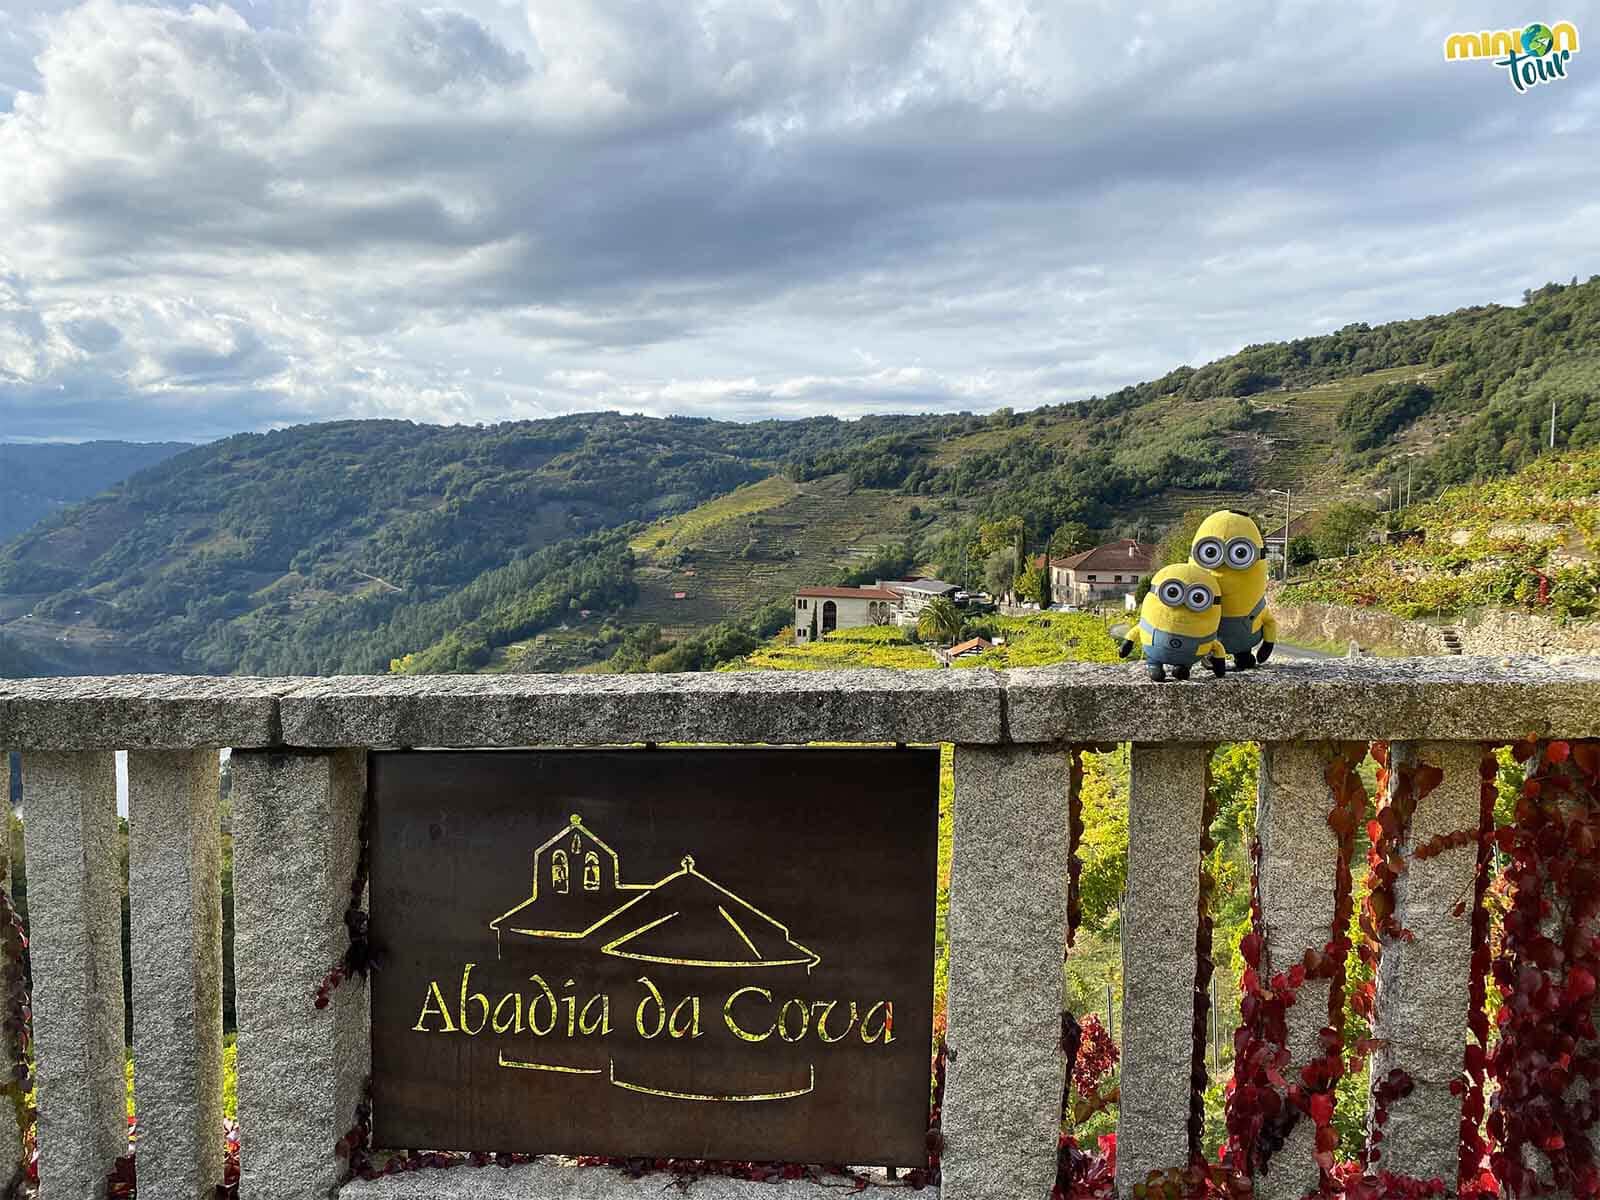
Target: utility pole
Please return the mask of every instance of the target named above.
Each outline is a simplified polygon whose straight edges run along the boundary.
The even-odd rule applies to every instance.
[[[1551,415],[1549,441],[1549,448],[1553,451],[1555,447],[1556,421],[1557,400],[1552,397],[1551,406]]]
[[[1273,494],[1283,494],[1286,500],[1285,517],[1285,524],[1283,532],[1283,569],[1282,578],[1286,583],[1289,578],[1290,571],[1289,563],[1290,526],[1292,522],[1292,503],[1290,490],[1272,488],[1267,490]]]
[[[1290,490],[1286,489],[1285,494],[1286,499],[1284,541],[1284,559],[1283,578],[1286,583],[1290,576],[1290,557],[1289,552],[1290,536],[1290,527],[1292,523],[1292,503]]]
[[[1412,489],[1412,473],[1413,463],[1412,459],[1408,455],[1408,464],[1406,488],[1406,508],[1411,507]]]

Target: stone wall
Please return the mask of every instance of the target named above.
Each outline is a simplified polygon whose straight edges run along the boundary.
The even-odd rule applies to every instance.
[[[1477,655],[1542,654],[1576,653],[1581,654],[1600,654],[1600,621],[1561,625],[1539,615],[1505,610],[1486,610],[1466,616],[1458,626],[1464,653]]]
[[[1360,648],[1405,656],[1441,655],[1448,653],[1442,627],[1403,618],[1382,611],[1316,603],[1272,607],[1279,624],[1280,640],[1288,643],[1348,645],[1354,641]],[[1482,610],[1464,615],[1453,622],[1464,655],[1600,654],[1600,621],[1563,625],[1537,614],[1503,610]]]
[[[1352,641],[1364,649],[1377,649],[1406,656],[1441,655],[1447,653],[1442,633],[1439,629],[1421,622],[1407,620],[1382,611],[1316,603],[1289,606],[1273,605],[1272,610],[1278,621],[1280,640],[1287,643],[1317,644],[1330,643],[1343,647]]]

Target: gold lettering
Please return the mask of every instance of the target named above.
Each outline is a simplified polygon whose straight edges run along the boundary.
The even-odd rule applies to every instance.
[[[793,1043],[802,1040],[809,1028],[810,1010],[804,1001],[797,999],[792,999],[785,1002],[780,1011],[777,1029],[780,1037],[783,1041]],[[800,1029],[791,1037],[788,1028],[788,1014],[794,1008],[798,1008]]]
[[[449,1033],[456,1033],[456,1028],[449,1016],[438,981],[430,981],[429,992],[425,999],[417,1024],[412,1027],[413,1031],[426,1032],[435,1032],[426,1027],[425,1022],[430,1013],[437,1015],[444,1021],[444,1027],[436,1032]]]
[[[849,1023],[845,1031],[836,1036],[830,1036],[827,1029],[827,1021],[838,1001],[818,1001],[813,1004],[813,1013],[818,1037],[825,1043],[834,1044],[846,1038],[854,1028],[858,1018],[857,1007],[854,1001],[850,1002],[849,1010],[850,1014]],[[817,1009],[822,1010],[818,1016]]]
[[[666,1024],[667,1014],[662,995],[659,990],[647,976],[641,976],[638,981],[645,986],[649,994],[642,999],[636,1011],[636,1029],[640,1036],[650,1040],[661,1033]],[[653,1032],[646,1032],[645,1023],[645,1012],[646,1006],[653,1003],[656,1007],[656,1023]]]
[[[567,1035],[569,1039],[575,1036],[577,1011],[575,996],[569,994],[563,998],[567,1013]],[[568,979],[563,986],[570,988],[576,984],[574,980]]]
[[[490,1005],[487,997],[480,993],[473,994],[470,999],[480,1005],[480,1019],[476,1028],[472,1028],[468,1017],[469,987],[470,976],[476,964],[468,962],[464,966],[460,988],[459,1021],[461,1031],[473,1037],[482,1031],[490,1019]]]
[[[673,1008],[669,1022],[669,1032],[671,1037],[676,1038],[687,1036],[693,1039],[702,1036],[700,1025],[700,997],[691,996],[683,999]],[[689,1009],[689,1018],[687,1026],[680,1022],[680,1015],[684,1010],[687,1005]]]
[[[861,1020],[860,1032],[863,1042],[870,1044],[880,1040],[885,1044],[893,1043],[893,1009],[892,1002],[884,1001],[873,1005]],[[876,1032],[869,1032],[868,1025],[874,1014],[883,1011],[882,1023]]]
[[[507,993],[496,1005],[492,1020],[492,1028],[495,1033],[513,1032],[519,1034],[523,1032],[523,999],[520,993]],[[514,1007],[511,1019],[504,1019],[502,1015],[509,1002]]]
[[[729,996],[724,1005],[723,1011],[725,1022],[730,1031],[742,1040],[759,1043],[768,1039],[776,1027],[776,1023],[768,1028],[766,1032],[758,1034],[750,1032],[739,1025],[733,1014],[733,1006],[738,999],[747,994],[758,995],[770,1004],[773,995],[769,990],[759,987],[749,986],[738,989]]]
[[[533,997],[527,1006],[527,1017],[528,1027],[534,1035],[542,1037],[548,1035],[555,1029],[558,1017],[558,1005],[555,995],[541,975],[536,973],[529,978],[540,990],[540,994]],[[548,1004],[548,1020],[541,1029],[538,1014],[541,1001]]]
[[[593,997],[585,1004],[579,1016],[578,1023],[579,1032],[585,1035],[592,1035],[598,1032],[603,1036],[608,1035],[611,1031],[608,995],[602,994]],[[591,1020],[590,1011],[598,1003],[602,1007],[598,1024]]]

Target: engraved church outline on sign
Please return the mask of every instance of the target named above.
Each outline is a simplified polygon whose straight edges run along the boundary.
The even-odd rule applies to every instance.
[[[650,884],[623,882],[618,853],[583,823],[581,814],[573,813],[566,827],[535,849],[530,897],[487,923],[496,936],[497,959],[503,958],[507,935],[533,940],[550,939],[568,944],[590,942],[599,953],[643,962],[710,970],[804,967],[808,975],[822,961],[819,954],[792,939],[788,927],[698,870],[693,856],[684,855],[677,870]],[[785,1090],[739,1094],[715,1094],[653,1087],[618,1078],[614,1059],[604,1068],[587,1068],[505,1058],[503,1050],[497,1058],[500,1067],[578,1075],[606,1075],[608,1084],[629,1091],[671,1100],[722,1102],[781,1101],[806,1096],[816,1089],[816,1065],[808,1065],[805,1083]],[[688,948],[706,945],[708,931],[724,948],[720,953]]]
[[[821,962],[820,955],[794,940],[786,926],[698,870],[693,856],[683,856],[679,869],[648,885],[623,882],[618,854],[574,813],[566,827],[534,850],[531,896],[488,923],[496,936],[498,958],[507,934],[536,939],[597,940],[600,953],[645,962],[714,969],[749,969],[804,966],[808,973]],[[693,927],[681,917],[709,916],[713,908],[720,921],[713,928],[726,949],[710,953],[684,947],[705,939],[706,926]],[[618,894],[629,897],[616,903]]]

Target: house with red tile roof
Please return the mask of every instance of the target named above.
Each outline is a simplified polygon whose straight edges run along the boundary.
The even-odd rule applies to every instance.
[[[993,643],[982,637],[975,637],[952,646],[946,653],[949,659],[979,654],[993,648]]]
[[[1083,605],[1121,601],[1122,597],[1135,591],[1141,579],[1148,577],[1155,571],[1158,547],[1131,539],[1120,539],[1070,556],[1050,559],[1052,597],[1056,602]]]

